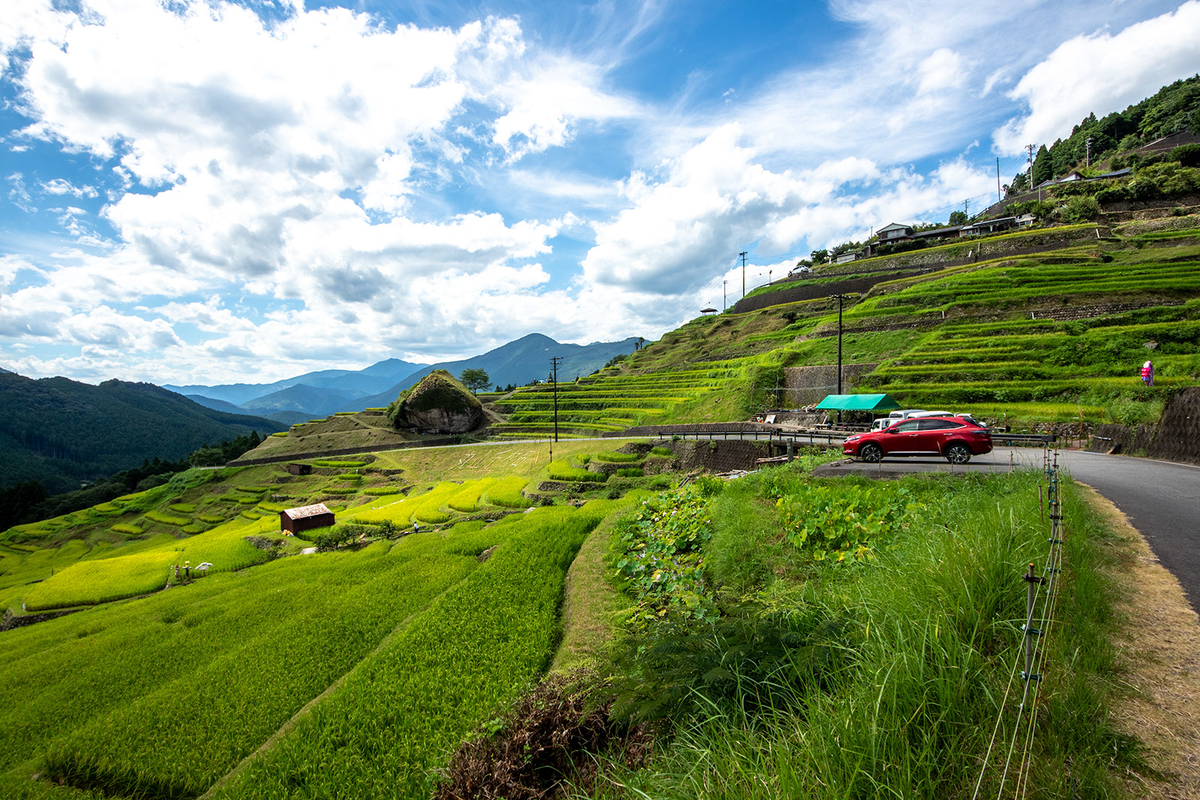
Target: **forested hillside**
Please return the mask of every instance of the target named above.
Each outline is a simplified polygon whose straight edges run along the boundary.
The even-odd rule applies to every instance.
[[[255,417],[229,414],[209,409],[157,386],[113,380],[94,386],[59,377],[35,380],[11,373],[0,375],[0,487],[28,481],[40,481],[51,494],[78,488],[81,481],[95,480],[155,458],[179,461],[205,444],[215,444],[255,431],[263,435],[286,429],[284,425]]]
[[[1037,152],[1033,168],[1034,185],[1064,175],[1073,168],[1099,164],[1117,158],[1110,165],[1117,170],[1138,162],[1139,158],[1129,156],[1140,148],[1164,137],[1179,134],[1200,135],[1200,74],[1164,87],[1154,95],[1119,112],[1112,112],[1098,119],[1094,112],[1077,124],[1069,136],[1057,139],[1051,146],[1042,145]],[[1013,184],[1014,191],[1027,188],[1027,177],[1019,174]]]

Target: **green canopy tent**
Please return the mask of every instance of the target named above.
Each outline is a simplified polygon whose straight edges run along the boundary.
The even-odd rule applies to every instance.
[[[882,412],[900,408],[899,404],[887,394],[837,394],[826,396],[815,408],[819,410]]]

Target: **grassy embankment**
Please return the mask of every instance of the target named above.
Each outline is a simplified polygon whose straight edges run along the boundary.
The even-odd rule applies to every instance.
[[[958,479],[907,479],[897,484],[812,481],[780,469],[712,490],[696,515],[694,496],[657,498],[640,522],[599,528],[572,568],[567,637],[558,666],[597,662],[614,652],[607,630],[585,611],[590,603],[632,622],[615,654],[619,707],[659,720],[665,734],[649,763],[636,771],[611,763],[609,778],[585,793],[597,797],[727,797],[970,796],[979,783],[985,796],[996,796],[1001,783],[1028,782],[1031,796],[1122,796],[1127,770],[1153,781],[1137,742],[1114,727],[1108,711],[1124,692],[1113,648],[1119,587],[1111,579],[1129,547],[1086,507],[1074,486],[1065,488],[1065,515],[1070,522],[1055,619],[1044,642],[1048,654],[1035,716],[1018,712],[1025,599],[1019,576],[1029,562],[1045,562],[1047,522],[1038,514],[1038,473]],[[596,568],[604,542],[614,549],[609,562],[626,575],[629,597],[612,591]],[[1005,748],[1015,733],[1019,744],[1011,760]],[[1003,745],[985,761],[993,735]],[[1026,726],[1036,716],[1036,737]]]

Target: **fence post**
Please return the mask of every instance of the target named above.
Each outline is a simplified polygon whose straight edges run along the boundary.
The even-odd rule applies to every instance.
[[[1037,594],[1037,587],[1045,583],[1045,579],[1035,574],[1035,567],[1034,563],[1029,563],[1027,572],[1022,578],[1027,584],[1027,609],[1026,624],[1022,626],[1025,640],[1025,669],[1021,674],[1021,678],[1026,684],[1026,696],[1028,692],[1028,685],[1030,681],[1040,681],[1040,675],[1031,673],[1036,647],[1034,639],[1042,632],[1032,626],[1034,610]]]

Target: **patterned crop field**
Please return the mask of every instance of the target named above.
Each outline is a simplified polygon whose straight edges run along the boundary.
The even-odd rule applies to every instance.
[[[490,525],[477,521],[373,544],[365,549],[279,559],[239,572],[226,572],[131,603],[110,604],[6,633],[0,659],[9,699],[0,709],[0,796],[49,799],[86,796],[194,798],[213,789],[215,797],[252,797],[295,796],[293,789],[317,796],[426,797],[432,773],[453,745],[544,671],[558,639],[558,610],[567,568],[589,530],[630,501],[596,501],[580,509],[559,506],[510,516]],[[407,519],[436,500],[464,507],[503,500],[518,505],[524,478],[444,484],[413,499],[380,498],[343,516],[349,523],[376,518]],[[171,537],[163,536],[129,554],[105,559],[82,542],[41,555],[8,548],[0,562],[39,555],[25,570],[110,561],[132,573],[134,561],[157,562]],[[275,746],[254,756],[262,744],[283,731]],[[494,548],[491,558],[481,564],[477,555]]]

